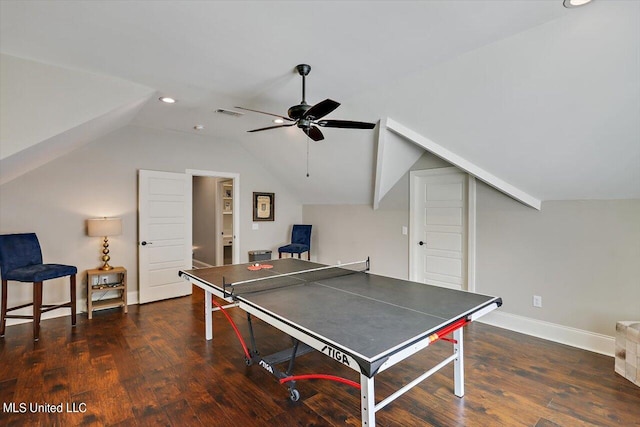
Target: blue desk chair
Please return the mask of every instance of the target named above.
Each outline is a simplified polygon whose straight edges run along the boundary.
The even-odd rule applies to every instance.
[[[312,225],[293,225],[292,231],[291,244],[286,245],[278,248],[279,258],[282,258],[282,253],[288,253],[292,256],[294,254],[298,254],[298,258],[301,258],[301,253],[308,252],[308,260],[310,260],[310,249],[311,231]]]
[[[73,266],[54,264],[43,264],[41,249],[35,233],[16,234],[0,235],[0,272],[2,279],[2,291],[0,337],[5,335],[6,318],[22,318],[33,319],[33,335],[35,340],[39,340],[39,327],[41,314],[58,308],[67,307],[71,308],[72,325],[76,325],[76,280],[77,268]],[[66,276],[70,276],[70,287],[71,301],[56,305],[42,305],[43,281]],[[33,282],[33,302],[7,309],[8,280],[23,282]],[[33,305],[33,315],[7,315],[8,312]]]

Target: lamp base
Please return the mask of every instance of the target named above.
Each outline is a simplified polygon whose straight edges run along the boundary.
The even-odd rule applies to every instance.
[[[103,249],[102,253],[103,253],[102,259],[103,263],[102,267],[98,269],[101,270],[105,271],[113,269],[108,263],[110,261],[109,250],[108,238],[106,235],[104,238]]]

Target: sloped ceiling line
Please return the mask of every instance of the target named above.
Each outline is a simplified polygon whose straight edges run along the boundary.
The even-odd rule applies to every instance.
[[[390,168],[386,165],[390,160],[389,155],[384,155],[388,150],[392,140],[388,137],[387,132],[391,132],[432,153],[514,199],[537,210],[541,210],[541,201],[522,190],[514,186],[436,143],[390,118],[386,117],[380,120],[377,142],[376,173],[375,177],[373,206],[374,210],[378,208],[380,201],[388,191],[402,175],[398,176],[393,182],[389,181],[389,174],[384,172]],[[408,168],[402,172],[407,172]]]

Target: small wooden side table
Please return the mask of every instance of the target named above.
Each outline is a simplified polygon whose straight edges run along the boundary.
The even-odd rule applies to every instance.
[[[105,270],[95,269],[87,270],[87,279],[88,289],[87,294],[88,318],[92,320],[93,310],[103,308],[124,307],[124,312],[128,313],[127,302],[127,270],[123,267],[115,267],[110,270]],[[106,299],[101,299],[93,301],[93,292],[102,292],[106,293],[112,291],[117,291],[120,295]]]

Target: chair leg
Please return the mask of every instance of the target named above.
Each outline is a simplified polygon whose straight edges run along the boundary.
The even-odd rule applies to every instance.
[[[279,253],[279,259],[283,258],[282,257],[282,253],[280,251]]]
[[[6,319],[7,307],[7,290],[8,284],[7,280],[2,280],[2,300],[1,305],[0,332],[0,336],[4,336],[5,334]]]
[[[298,253],[298,259],[302,258],[301,257],[301,253]]]
[[[34,282],[33,285],[33,332],[35,342],[39,339],[39,331],[41,315],[42,305],[42,282]]]
[[[310,251],[311,250],[307,251],[308,256],[307,257],[307,258],[310,262]]]
[[[71,275],[70,278],[70,289],[71,303],[70,301],[71,306],[72,326],[76,326],[76,275]]]

